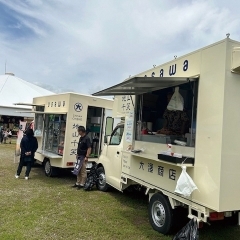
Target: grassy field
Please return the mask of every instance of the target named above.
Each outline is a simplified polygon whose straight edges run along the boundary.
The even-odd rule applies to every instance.
[[[148,222],[147,209],[148,200],[146,196],[131,194],[124,194],[113,190],[107,193],[100,192],[95,189],[89,192],[82,190],[76,190],[69,187],[75,182],[75,178],[68,174],[64,174],[57,178],[49,178],[45,177],[42,167],[35,167],[33,168],[28,181],[24,179],[24,168],[20,179],[15,179],[14,176],[18,164],[13,162],[15,145],[13,144],[1,144],[0,149],[0,238],[8,240],[14,239],[18,240],[25,239],[87,239],[116,239],[158,239],[167,240],[172,239],[174,235],[168,236],[164,236],[154,231]],[[206,225],[200,231],[200,239],[240,239],[240,228],[231,222],[218,222],[209,227]]]

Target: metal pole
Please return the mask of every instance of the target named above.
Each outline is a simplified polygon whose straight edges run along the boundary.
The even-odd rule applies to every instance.
[[[192,106],[192,112],[191,121],[191,125],[190,140],[190,148],[192,146],[192,142],[193,132],[193,123],[194,111],[195,97],[195,80],[193,84],[194,84],[192,91],[193,95]],[[190,81],[189,83],[191,84]]]

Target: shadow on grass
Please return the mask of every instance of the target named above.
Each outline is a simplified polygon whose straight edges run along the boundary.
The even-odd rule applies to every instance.
[[[109,194],[122,204],[126,206],[134,209],[145,208],[146,210],[144,215],[138,215],[138,212],[136,211],[136,215],[131,215],[124,211],[121,212],[122,216],[128,219],[129,223],[136,226],[138,228],[142,228],[146,231],[146,223],[149,223],[149,229],[152,229],[150,225],[148,218],[148,196],[147,196],[140,192],[127,192],[121,193],[116,190],[111,188]],[[221,221],[212,221],[209,226],[206,222],[200,230],[199,228],[199,236],[201,240],[226,240],[224,239],[239,240],[240,238],[240,226],[237,225],[238,221],[238,217],[237,214],[230,218],[226,218]],[[170,233],[171,238],[176,235],[178,231],[179,231],[190,221],[187,216],[188,214],[188,210],[184,208],[180,207],[174,210],[174,222],[172,230]],[[159,237],[164,235],[159,234]]]
[[[45,175],[44,169],[42,165],[35,163],[32,167],[32,169],[30,175],[30,180],[34,180],[35,179],[39,181],[37,182],[41,182],[50,186],[73,185],[76,181],[76,176],[72,174],[70,170],[66,169],[58,169],[58,175],[54,177],[49,177]],[[22,174],[25,172],[25,169],[23,167]],[[16,166],[17,168],[17,163]]]

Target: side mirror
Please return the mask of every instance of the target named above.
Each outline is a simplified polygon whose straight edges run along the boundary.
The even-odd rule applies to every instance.
[[[104,143],[108,145],[110,141],[110,136],[104,136]]]
[[[107,136],[107,143],[109,146],[111,136]]]

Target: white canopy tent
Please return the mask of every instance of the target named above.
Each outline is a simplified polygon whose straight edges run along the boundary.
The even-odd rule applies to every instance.
[[[32,118],[34,117],[32,113],[25,113],[20,111],[30,110],[33,106],[21,105],[14,105],[14,103],[32,103],[34,97],[45,96],[55,94],[50,91],[38,86],[24,80],[15,76],[11,73],[7,73],[4,75],[0,75],[0,116],[12,116],[17,117]]]

